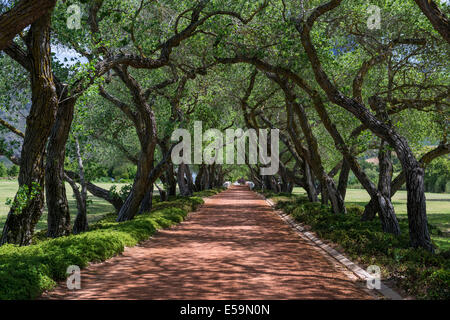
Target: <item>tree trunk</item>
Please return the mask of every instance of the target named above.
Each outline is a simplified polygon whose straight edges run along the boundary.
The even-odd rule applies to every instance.
[[[140,214],[148,213],[151,211],[152,207],[153,194],[154,188],[153,183],[146,193],[143,200],[142,201],[139,212],[137,213]]]
[[[204,189],[204,180],[205,164],[201,164],[199,168],[199,170],[196,177],[195,182],[196,190],[199,191],[203,191]]]
[[[119,211],[122,206],[124,202],[121,198],[113,194],[108,190],[102,188],[88,181],[86,181],[86,185],[87,189],[91,194],[95,196],[103,199],[113,205],[117,212],[119,212]],[[71,179],[77,181],[79,181],[79,175],[74,172],[66,170],[65,175]]]
[[[382,222],[383,231],[397,235],[400,234],[400,229],[389,195],[384,194],[377,189],[359,165],[355,157],[351,153],[349,148],[346,144],[336,127],[332,122],[322,101],[319,96],[313,96],[314,101],[314,106],[324,126],[334,140],[336,147],[342,154],[346,163],[351,169],[359,181],[370,195],[373,200],[374,198],[380,212],[380,218]],[[386,162],[386,154],[382,153],[382,160]],[[387,162],[385,170],[389,169],[389,164]],[[383,177],[389,177],[385,173]],[[376,110],[381,110],[380,108],[376,108]]]
[[[120,197],[112,195],[109,191],[109,190],[104,189],[90,182],[87,182],[87,189],[91,194],[95,196],[103,199],[113,205],[117,213],[118,212],[119,212],[124,202]]]
[[[411,246],[415,248],[422,247],[430,251],[434,251],[429,234],[426,213],[426,202],[424,186],[424,170],[418,165],[417,161],[412,161],[405,167],[406,175],[407,203],[408,218]]]
[[[26,27],[34,22],[44,14],[53,9],[56,2],[55,0],[21,0],[10,10],[0,15],[0,50],[5,49],[14,38],[18,34]]]
[[[284,164],[280,161],[280,166],[279,175],[281,179],[281,184],[280,188],[281,192],[286,193],[291,193],[293,188],[293,183],[291,177],[290,177]]]
[[[314,202],[318,202],[317,190],[316,189],[314,182],[314,177],[310,167],[307,162],[308,161],[303,161],[304,167],[304,176],[306,189],[309,201]]]
[[[388,145],[384,140],[381,143],[378,157],[379,161],[379,176],[378,189],[385,199],[391,199],[391,184],[393,169],[391,159],[391,152]],[[397,219],[395,215],[394,209],[390,200],[388,205],[392,206],[392,209],[386,210],[380,210],[380,218],[383,230],[389,230],[395,234],[399,234],[400,230]],[[382,213],[388,212],[388,215]]]
[[[212,165],[208,165],[207,168],[209,172],[209,176],[208,183],[206,188],[208,189],[212,189],[214,185],[215,178],[215,164],[210,164]]]
[[[264,190],[277,191],[274,188],[272,181],[271,176],[265,175],[263,177],[262,175],[263,186]]]
[[[178,167],[177,177],[180,194],[182,196],[192,196],[192,192],[189,187],[187,179],[185,178],[186,172],[186,165],[183,163],[181,163]]]
[[[73,229],[73,233],[76,234],[87,231],[88,230],[87,209],[87,189],[85,177],[84,168],[81,152],[79,141],[77,137],[75,137],[75,147],[78,163],[80,182],[81,188],[81,192],[78,192],[77,203],[78,210]]]
[[[175,178],[174,170],[173,165],[174,164],[170,163],[166,172],[167,179],[168,183],[168,196],[176,196],[176,188],[177,182]]]
[[[219,164],[217,167],[217,171],[215,185],[216,188],[221,187],[224,183],[224,174],[223,170],[222,165]]]
[[[151,170],[153,169],[153,159],[156,142],[157,141],[153,141],[147,146],[147,150],[143,150],[140,157],[138,167],[137,173],[131,190],[129,195],[126,200],[119,212],[117,222],[124,221],[133,219],[138,212],[141,204],[147,192],[151,185],[155,182],[158,177],[150,177]]]
[[[350,166],[346,160],[344,159],[342,163],[341,171],[339,177],[338,187],[338,191],[344,201],[345,201],[346,194],[348,182],[348,179],[350,171]]]
[[[67,175],[65,175],[65,179],[71,186],[75,196],[77,205],[77,214],[72,231],[74,235],[84,232],[88,230],[87,213],[86,202],[74,180]]]
[[[195,190],[195,186],[193,182],[192,175],[190,170],[189,165],[185,165],[185,173],[187,181],[187,183],[189,190],[189,191],[192,195]]]
[[[415,0],[416,3],[420,8],[424,14],[429,20],[432,25],[436,31],[438,31],[441,36],[450,44],[450,23],[448,19],[445,14],[441,11],[434,1],[430,0]]]
[[[26,124],[26,130],[21,153],[19,177],[19,192],[26,194],[26,203],[21,203],[17,194],[7,218],[0,243],[12,243],[20,245],[28,245],[31,241],[35,226],[42,214],[44,202],[44,178],[45,174],[44,163],[45,145],[51,129],[55,120],[58,100],[51,67],[50,44],[50,14],[46,14],[37,20],[31,27],[29,44],[31,59],[31,75],[32,103]]]
[[[161,188],[156,184],[155,184],[159,192],[160,196],[160,200],[161,202],[166,201],[168,200],[168,196],[167,191]]]
[[[210,171],[208,167],[208,166],[205,165],[205,170],[203,176],[203,190],[208,189],[208,187],[210,183]]]
[[[161,179],[164,179],[163,183],[167,186],[167,190],[168,196],[176,196],[176,190],[177,180],[175,179],[174,168],[173,164],[170,159],[169,159],[167,163],[167,168],[166,166],[165,174],[161,176]],[[167,139],[161,139],[158,143],[160,147],[163,154],[168,154],[169,150],[168,141]]]
[[[57,117],[49,138],[49,142],[47,147],[46,168],[45,183],[47,210],[48,208],[48,225],[47,236],[54,238],[66,235],[70,233],[70,215],[64,180],[64,168],[66,144],[69,134],[73,118],[74,106],[77,99],[67,98],[67,88],[58,83],[58,94],[64,102],[60,103],[58,107]]]

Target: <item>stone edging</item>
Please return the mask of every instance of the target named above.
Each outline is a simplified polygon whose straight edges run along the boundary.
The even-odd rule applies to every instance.
[[[353,262],[344,255],[328,245],[324,243],[312,233],[307,231],[288,214],[281,214],[281,210],[274,210],[280,217],[284,221],[302,237],[320,249],[323,253],[332,257],[357,276],[361,280],[366,281],[372,277],[369,273]],[[393,300],[403,300],[402,296],[382,281],[381,282],[381,289],[374,289],[387,298]],[[275,209],[275,204],[271,200],[267,199],[264,195],[257,193],[259,195],[274,209]]]

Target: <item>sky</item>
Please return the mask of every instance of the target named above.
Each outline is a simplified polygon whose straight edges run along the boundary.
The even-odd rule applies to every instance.
[[[86,63],[88,62],[87,58],[84,57],[79,54],[74,50],[66,47],[62,45],[52,45],[51,48],[52,52],[55,53],[55,57],[60,63],[65,65],[65,66],[69,67],[77,63],[77,62]],[[71,59],[76,59],[72,61]],[[67,59],[67,61],[64,60]]]

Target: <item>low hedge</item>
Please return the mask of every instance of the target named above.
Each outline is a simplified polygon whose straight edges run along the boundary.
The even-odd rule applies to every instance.
[[[278,208],[289,214],[296,220],[309,226],[320,238],[329,240],[341,246],[348,256],[363,265],[377,265],[381,267],[383,279],[393,279],[399,287],[403,289],[406,293],[420,299],[450,299],[450,251],[439,250],[434,255],[422,249],[414,249],[409,246],[408,224],[407,219],[400,219],[399,222],[402,234],[398,237],[383,232],[378,219],[364,222],[360,220],[364,208],[357,205],[347,205],[348,214],[333,214],[330,207],[317,203],[311,203],[305,196],[289,195],[273,196]],[[440,232],[436,227],[429,225],[431,232],[436,233]],[[266,194],[270,197],[274,195]]]
[[[116,214],[109,214],[98,222],[90,226],[90,231],[77,235],[71,235],[54,239],[39,240],[33,245],[22,247],[14,245],[5,245],[0,247],[0,300],[11,299],[33,299],[39,297],[43,291],[52,289],[58,281],[65,280],[67,267],[74,264],[81,268],[85,267],[91,262],[99,262],[104,261],[122,252],[125,247],[131,247],[153,235],[158,229],[165,228],[183,221],[189,212],[194,210],[203,203],[201,192],[192,197],[186,198],[179,197],[171,201],[161,202],[155,204],[151,212],[140,215],[133,220],[119,223],[115,222]],[[209,191],[210,195],[220,192],[221,188]]]

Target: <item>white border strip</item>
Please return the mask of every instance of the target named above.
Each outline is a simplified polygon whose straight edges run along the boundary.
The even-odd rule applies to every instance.
[[[364,281],[372,278],[372,276],[366,271],[330,246],[324,243],[310,232],[307,231],[289,215],[284,213],[282,214],[278,210],[274,210],[278,215],[298,233],[304,238],[323,250],[327,254],[342,264],[348,269],[354,273],[357,277]],[[386,297],[392,300],[403,300],[402,296],[395,291],[391,288],[381,281],[381,288],[376,290]],[[263,194],[257,193],[259,195],[274,209],[275,209],[275,204],[271,200],[267,199]]]

